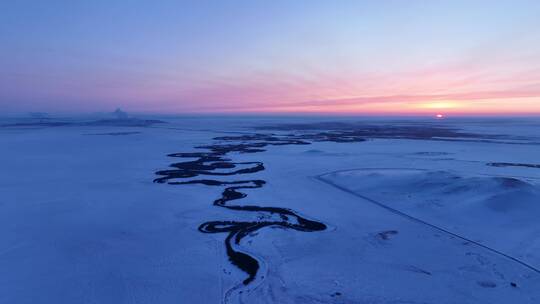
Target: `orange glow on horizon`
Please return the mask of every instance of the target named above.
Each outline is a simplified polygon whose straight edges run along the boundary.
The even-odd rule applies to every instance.
[[[456,103],[452,102],[431,102],[429,103],[421,104],[420,106],[421,108],[434,109],[451,109],[455,108],[460,107],[460,105]]]
[[[237,108],[233,110],[223,109],[226,112],[257,113],[282,113],[286,114],[303,113],[313,114],[322,113],[345,115],[349,114],[356,115],[424,115],[435,116],[439,115],[446,116],[446,114],[459,115],[540,115],[540,98],[528,98],[489,99],[478,101],[461,101],[451,102],[447,101],[417,102],[403,101],[405,102],[391,101],[367,103],[345,103],[311,104],[264,106],[260,106]],[[439,111],[444,110],[445,115]]]

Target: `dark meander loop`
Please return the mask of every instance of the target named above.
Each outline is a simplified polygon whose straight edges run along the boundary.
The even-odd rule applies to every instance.
[[[255,279],[259,268],[259,262],[251,256],[234,248],[233,245],[239,245],[243,238],[265,227],[278,227],[306,232],[322,231],[327,227],[322,223],[304,218],[290,209],[275,207],[265,207],[250,205],[230,205],[230,201],[243,199],[248,195],[240,190],[262,188],[267,181],[256,179],[252,180],[222,181],[211,179],[200,179],[184,181],[170,181],[176,179],[188,179],[203,176],[228,176],[255,173],[265,170],[263,162],[234,162],[225,156],[231,152],[244,153],[251,153],[264,152],[266,146],[297,145],[307,145],[311,143],[304,140],[345,142],[337,133],[319,133],[314,134],[297,136],[291,135],[280,137],[273,135],[258,134],[252,135],[218,137],[213,139],[226,142],[236,142],[231,144],[219,144],[195,147],[199,149],[206,149],[210,152],[175,153],[168,156],[172,157],[185,158],[196,158],[196,160],[174,163],[170,165],[173,169],[159,171],[155,173],[160,176],[153,181],[175,185],[198,184],[209,186],[226,186],[221,196],[213,202],[214,205],[232,210],[265,213],[272,216],[267,219],[260,217],[258,221],[211,221],[201,224],[198,229],[204,233],[228,233],[225,241],[226,251],[231,263],[249,275],[243,282],[246,286]],[[351,137],[347,134],[346,142],[359,142],[365,140],[360,137]],[[214,170],[228,169],[233,171],[219,172]],[[249,166],[241,169],[237,169],[238,165]]]

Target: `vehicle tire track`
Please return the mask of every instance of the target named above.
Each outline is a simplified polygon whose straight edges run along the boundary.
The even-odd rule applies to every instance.
[[[360,169],[347,169],[345,170],[339,170],[328,172],[315,176],[315,179],[328,185],[366,201],[399,216],[446,234],[470,243],[503,257],[539,274],[540,274],[540,269],[537,268],[515,257],[509,255],[496,249],[467,238],[467,237],[458,234],[450,231],[442,227],[432,224],[421,219],[410,215],[361,194],[355,192],[345,187],[339,185],[323,177],[325,176],[342,172],[348,172]]]

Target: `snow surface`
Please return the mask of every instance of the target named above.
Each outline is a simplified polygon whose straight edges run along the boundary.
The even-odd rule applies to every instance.
[[[52,127],[36,125],[0,127],[1,167],[0,186],[0,266],[4,275],[0,277],[0,303],[222,303],[466,303],[540,303],[540,253],[540,169],[525,167],[496,167],[486,165],[491,162],[540,164],[539,120],[505,120],[503,124],[488,120],[398,121],[373,120],[369,123],[430,125],[438,124],[475,133],[505,135],[497,139],[460,141],[375,138],[356,143],[317,142],[307,146],[297,145],[268,147],[266,152],[229,155],[236,161],[263,161],[266,169],[249,176],[268,181],[264,187],[245,191],[248,195],[241,204],[285,207],[328,225],[328,230],[308,233],[281,229],[262,229],[241,243],[241,247],[262,263],[258,280],[247,287],[241,284],[247,275],[229,263],[224,246],[225,234],[203,234],[196,229],[201,223],[211,220],[240,220],[253,218],[253,214],[212,207],[212,201],[220,196],[222,188],[199,185],[177,186],[153,183],[156,171],[166,169],[174,160],[165,155],[177,152],[196,152],[195,146],[213,144],[212,137],[259,132],[285,133],[289,131],[255,131],[252,127],[283,123],[329,121],[337,118],[159,117],[165,124],[135,125],[74,124]],[[342,118],[347,122],[361,120],[357,118]]]

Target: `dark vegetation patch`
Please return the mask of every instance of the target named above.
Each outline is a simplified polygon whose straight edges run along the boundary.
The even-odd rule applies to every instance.
[[[95,133],[83,134],[86,135],[102,135],[117,136],[121,136],[137,134],[141,134],[143,132],[134,131],[132,132],[118,132],[100,133]]]
[[[485,288],[494,288],[498,285],[494,282],[490,281],[478,281],[477,284],[482,287]]]
[[[492,163],[488,163],[485,165],[496,167],[520,167],[535,168],[540,169],[540,164],[535,164],[517,163],[499,162],[490,162]]]
[[[409,271],[421,274],[428,275],[432,276],[432,273],[428,271],[418,267],[412,265],[408,265],[408,266],[404,268],[408,271]]]
[[[99,120],[78,122],[66,121],[40,120],[38,121],[32,120],[24,122],[19,122],[4,124],[0,127],[53,127],[76,126],[106,126],[129,127],[147,127],[156,124],[167,123],[160,120],[151,120],[132,118],[128,118],[126,119],[103,119]]]
[[[388,240],[393,236],[397,235],[398,233],[398,231],[396,230],[386,230],[388,231],[384,231],[377,233],[377,237],[383,240]]]
[[[345,136],[371,138],[393,138],[416,139],[453,138],[481,138],[481,135],[463,132],[458,129],[428,124],[418,125],[379,125],[358,123],[334,122],[321,122],[315,123],[278,124],[257,127],[258,130],[304,131],[331,130],[325,132],[339,131],[341,137]],[[490,136],[491,139],[498,138],[501,136]]]
[[[443,152],[434,152],[427,151],[423,152],[419,152],[413,154],[415,155],[430,156],[443,156],[452,154],[453,153]]]

